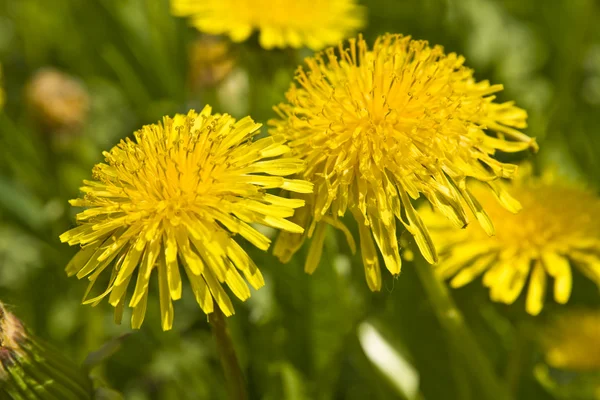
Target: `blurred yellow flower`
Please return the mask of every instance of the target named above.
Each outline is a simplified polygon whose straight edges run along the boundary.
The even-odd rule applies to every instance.
[[[453,288],[463,286],[483,274],[483,284],[490,289],[491,300],[511,304],[516,300],[529,280],[526,298],[526,311],[534,316],[542,311],[548,277],[554,278],[554,299],[562,305],[568,301],[572,288],[572,266],[576,266],[586,276],[600,286],[600,200],[595,194],[582,188],[561,182],[549,173],[540,179],[525,175],[514,181],[511,192],[521,201],[523,208],[517,215],[506,212],[481,185],[474,188],[474,192],[496,225],[496,236],[490,237],[477,225],[469,225],[465,230],[458,230],[448,224],[440,215],[427,209],[421,212],[424,222],[432,227],[432,239],[441,252],[437,273],[444,279],[453,277],[450,283]]]
[[[600,310],[576,310],[558,316],[553,319],[552,323],[546,326],[541,337],[545,352],[546,362],[554,368],[574,370],[600,370]]]
[[[343,229],[352,245],[351,236],[338,218],[350,211],[358,223],[363,260],[368,284],[373,291],[381,288],[381,276],[376,243],[390,272],[396,276],[401,269],[396,222],[396,217],[415,238],[424,257],[433,264],[438,258],[426,228],[410,202],[422,195],[460,228],[466,224],[465,208],[471,208],[490,235],[493,231],[492,223],[476,200],[466,188],[466,177],[485,181],[507,208],[516,211],[519,204],[508,196],[497,183],[497,177],[511,178],[516,170],[516,166],[499,162],[492,158],[496,150],[515,152],[536,146],[535,141],[517,130],[526,126],[526,112],[510,103],[495,103],[493,93],[502,90],[502,85],[490,85],[487,81],[475,82],[472,70],[463,66],[464,58],[453,53],[445,55],[441,46],[429,47],[426,41],[415,41],[400,35],[386,35],[378,38],[371,51],[363,39],[351,39],[349,47],[330,48],[315,57],[306,59],[307,69],[300,67],[296,77],[299,86],[293,84],[287,93],[287,103],[274,107],[281,118],[269,122],[272,135],[285,135],[294,155],[308,161],[303,177],[315,184],[314,196],[307,196],[308,208],[299,211],[294,220],[307,229],[306,236],[313,238],[305,270],[312,273],[319,262],[326,224]],[[281,234],[273,250],[280,259],[286,262],[304,241],[303,235]],[[496,134],[488,137],[486,129]]]
[[[200,31],[211,34],[228,34],[234,42],[243,42],[256,30],[260,31],[259,41],[261,46],[266,49],[290,47],[298,48],[307,46],[316,51],[328,45],[335,44],[362,27],[364,23],[364,9],[357,4],[356,0],[178,0],[171,0],[173,14],[177,16],[190,16],[192,25]]]
[[[126,298],[127,287],[132,279],[138,281],[128,306],[133,307],[132,326],[139,329],[144,319],[150,278],[154,269],[158,270],[159,292],[163,330],[172,328],[173,314],[172,300],[181,298],[180,265],[187,275],[199,306],[206,313],[213,312],[213,299],[226,316],[234,313],[232,303],[220,283],[226,283],[238,298],[246,300],[251,294],[240,272],[254,288],[260,288],[264,283],[261,273],[233,236],[238,234],[256,247],[266,251],[271,241],[249,224],[256,223],[301,234],[302,228],[286,220],[304,201],[281,198],[267,193],[269,188],[281,188],[297,192],[311,192],[311,183],[282,178],[305,169],[304,161],[279,157],[289,151],[282,136],[269,137],[252,141],[261,126],[248,117],[237,122],[228,115],[211,115],[211,108],[207,106],[200,114],[191,111],[186,115],[164,118],[163,123],[145,126],[135,133],[135,141],[127,139],[104,154],[106,162],[96,165],[93,171],[94,181],[84,181],[83,198],[70,201],[72,206],[87,208],[76,216],[79,226],[61,235],[60,241],[83,247],[66,268],[68,274],[91,280],[83,303],[96,305],[108,294],[110,304],[115,307],[115,320],[120,322]],[[107,286],[105,291],[90,299],[90,291],[100,277]],[[109,274],[101,274],[107,269],[113,271]]]

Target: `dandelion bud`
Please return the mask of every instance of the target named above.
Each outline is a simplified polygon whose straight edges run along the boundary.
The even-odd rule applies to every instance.
[[[201,88],[216,86],[229,76],[235,65],[235,60],[231,52],[230,45],[223,40],[216,37],[206,36],[202,36],[192,43],[189,50],[189,78],[192,89],[197,90]]]
[[[53,399],[76,400],[92,399],[92,385],[86,374],[74,363],[30,334],[18,319],[6,310],[2,303],[0,303],[0,399]]]
[[[26,92],[27,102],[42,126],[46,129],[56,131],[71,131],[80,128],[84,123],[87,117],[90,102],[88,93],[82,84],[77,79],[51,68],[45,68],[38,71],[33,77],[27,87]]]

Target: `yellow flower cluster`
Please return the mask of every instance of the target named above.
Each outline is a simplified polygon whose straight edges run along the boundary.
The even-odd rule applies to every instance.
[[[138,329],[144,320],[151,274],[157,270],[163,330],[173,325],[173,302],[181,297],[183,271],[203,312],[211,313],[216,305],[228,316],[235,312],[223,283],[242,301],[251,296],[247,282],[257,290],[265,283],[260,271],[237,240],[239,236],[261,250],[267,250],[271,241],[252,224],[259,224],[281,230],[273,253],[287,263],[307,238],[311,241],[304,269],[311,274],[318,267],[328,225],[343,231],[353,252],[356,247],[353,235],[343,219],[349,213],[358,226],[361,253],[368,287],[375,291],[382,287],[380,257],[393,276],[401,272],[399,225],[409,231],[427,262],[438,263],[437,273],[458,288],[482,274],[493,300],[512,304],[528,282],[526,310],[533,315],[542,311],[547,277],[554,279],[554,299],[563,304],[570,298],[573,265],[600,286],[600,200],[589,191],[545,178],[519,177],[509,190],[519,201],[510,196],[502,180],[516,178],[517,166],[496,160],[496,153],[537,150],[537,142],[520,131],[526,127],[527,113],[510,102],[497,103],[495,95],[503,86],[475,80],[463,57],[409,37],[389,34],[379,37],[370,49],[362,36],[311,57],[300,67],[283,103],[275,107],[278,117],[269,121],[269,135],[257,139],[260,126],[249,117],[237,121],[229,115],[213,114],[210,106],[146,126],[108,152],[81,189],[83,196],[70,204],[84,208],[77,216],[78,226],[60,236],[61,241],[82,247],[67,267],[67,274],[90,280],[84,303],[96,305],[106,296],[120,322],[126,302],[133,309],[132,326]],[[192,23],[204,32],[230,35],[234,41],[244,40],[257,28],[263,48],[307,45],[314,49],[339,40],[362,24],[361,9],[353,0],[333,0],[316,7],[307,0],[218,0],[171,0],[174,14],[192,16]],[[281,189],[287,197],[271,194],[270,189]],[[132,296],[127,295],[131,281],[136,281]],[[424,200],[422,208],[415,209],[416,200]],[[468,226],[471,214],[479,222]]]
[[[381,277],[377,247],[388,270],[395,275],[400,272],[401,264],[397,235],[397,219],[414,236],[423,255],[431,264],[437,261],[436,251],[425,225],[411,203],[422,195],[457,226],[462,228],[467,222],[466,210],[472,210],[488,234],[494,234],[492,221],[466,186],[467,177],[482,180],[497,194],[506,208],[515,212],[519,206],[497,183],[497,178],[511,178],[517,169],[516,165],[501,163],[492,157],[496,151],[515,152],[537,146],[533,140],[517,130],[526,126],[526,113],[511,102],[496,104],[494,94],[502,89],[502,85],[491,85],[488,81],[476,82],[472,71],[464,66],[464,58],[453,53],[446,55],[441,47],[399,35],[385,35],[378,38],[371,51],[363,38],[351,39],[348,47],[330,48],[315,57],[306,59],[306,66],[298,69],[296,82],[286,94],[287,102],[275,107],[281,118],[270,121],[272,135],[286,137],[292,150],[291,155],[306,160],[308,166],[301,176],[315,185],[314,195],[307,197],[308,207],[295,215],[294,221],[306,228],[306,235],[282,233],[273,252],[285,262],[298,250],[305,237],[313,238],[305,269],[311,273],[318,265],[326,224],[346,230],[340,219],[349,211],[357,222],[367,283],[372,290],[381,289]]]

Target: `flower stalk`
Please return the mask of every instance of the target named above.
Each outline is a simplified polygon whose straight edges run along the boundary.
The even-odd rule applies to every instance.
[[[507,400],[511,398],[503,383],[499,379],[492,366],[470,330],[467,326],[462,315],[454,303],[448,292],[447,288],[435,275],[431,266],[424,263],[417,263],[415,268],[424,289],[440,323],[450,338],[451,342],[458,354],[465,362],[469,374],[478,385],[482,399],[495,400]]]
[[[209,322],[212,330],[222,367],[229,386],[228,387],[232,400],[247,400],[248,398],[245,379],[240,367],[233,342],[227,324],[225,316],[218,306],[214,310],[209,316]]]

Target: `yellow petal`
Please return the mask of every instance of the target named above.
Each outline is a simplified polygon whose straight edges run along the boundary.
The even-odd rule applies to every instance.
[[[132,317],[131,324],[133,329],[140,329],[145,317],[147,301],[148,294],[146,290],[141,300],[134,308],[132,313]]]
[[[532,271],[526,300],[526,311],[532,315],[537,315],[542,311],[546,287],[546,275],[542,265],[538,260],[535,264]]]
[[[171,296],[171,292],[169,288],[169,281],[167,268],[165,260],[161,257],[159,257],[158,273],[160,306],[161,314],[161,323],[163,331],[171,330],[173,325],[174,311]]]
[[[514,272],[512,278],[508,284],[507,289],[503,296],[502,301],[507,304],[512,304],[519,296],[524,286],[529,274],[531,259],[528,257],[524,256],[517,259],[512,267]]]
[[[209,268],[207,268],[202,275],[213,297],[217,303],[219,307],[226,316],[230,316],[234,314],[233,306],[229,297],[225,292],[222,287],[213,274]]]
[[[247,285],[243,279],[234,267],[233,265],[230,265],[225,274],[225,281],[233,293],[241,300],[246,301],[250,296],[250,291]]]
[[[322,221],[326,222],[330,225],[342,231],[345,237],[352,254],[355,254],[356,250],[356,244],[352,235],[349,229],[339,220],[328,216],[323,216]]]
[[[141,235],[137,240],[135,244],[130,247],[127,253],[120,270],[119,271],[116,280],[115,285],[121,285],[124,281],[129,279],[134,270],[137,266],[146,244],[145,240]]]
[[[401,260],[399,252],[398,241],[396,237],[396,228],[394,220],[390,220],[391,226],[385,226],[380,218],[373,218],[371,225],[371,229],[377,245],[383,256],[385,267],[394,275],[399,275],[401,268]]]
[[[368,227],[364,224],[364,220],[359,212],[354,212],[355,216],[359,223],[359,231],[361,250],[361,254],[365,271],[365,275],[368,286],[372,291],[380,291],[382,282],[378,256],[376,251],[371,232]]]
[[[213,312],[213,299],[211,294],[206,285],[206,283],[203,277],[195,275],[189,271],[189,270],[186,266],[185,270],[189,280],[196,300],[198,304],[201,308],[206,314]]]
[[[182,285],[177,257],[177,246],[173,231],[171,229],[167,229],[165,235],[163,235],[163,241],[165,249],[165,255],[164,259],[166,266],[169,290],[172,300],[177,300],[181,298],[182,289]]]
[[[419,248],[425,259],[431,264],[437,263],[438,259],[435,247],[427,229],[414,209],[408,195],[400,184],[399,191],[407,218],[408,218],[409,224],[407,228],[414,237]]]
[[[308,253],[305,262],[304,271],[309,274],[312,274],[318,266],[321,258],[325,238],[327,223],[318,223],[311,241]]]
[[[147,246],[138,272],[137,280],[133,295],[129,303],[129,307],[136,307],[142,299],[143,296],[147,295],[149,282],[152,270],[154,268],[160,247],[160,238],[156,238]]]
[[[474,262],[469,266],[462,269],[460,271],[450,282],[450,285],[454,288],[458,288],[463,286],[471,282],[487,269],[490,265],[496,258],[496,254],[488,254],[480,257]]]
[[[553,277],[555,281],[554,286],[554,297],[557,302],[564,305],[570,297],[572,285],[572,276],[570,264],[567,258],[554,252],[544,252],[542,255],[542,261],[549,275]]]
[[[68,276],[72,276],[82,269],[90,259],[91,256],[96,253],[97,248],[93,246],[89,246],[77,252],[67,265],[65,269],[68,275]]]
[[[485,211],[478,201],[471,195],[467,189],[461,189],[460,191],[465,201],[479,222],[481,226],[484,230],[489,236],[493,236],[495,232],[494,226],[490,218]]]

